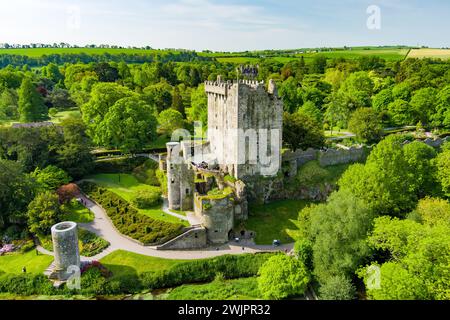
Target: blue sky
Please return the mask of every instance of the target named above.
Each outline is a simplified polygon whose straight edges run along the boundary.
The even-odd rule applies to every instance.
[[[81,45],[89,43],[140,46],[149,45],[155,48],[176,48],[221,50],[228,51],[354,45],[426,45],[432,47],[450,47],[450,0],[309,0],[165,0],[0,0],[0,43],[24,43],[39,42],[43,43],[64,42]],[[381,11],[381,29],[369,30],[366,23],[369,16],[366,11],[370,5],[377,5]]]

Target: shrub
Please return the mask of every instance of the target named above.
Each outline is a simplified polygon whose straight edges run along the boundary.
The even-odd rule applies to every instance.
[[[162,200],[161,196],[161,192],[159,188],[154,188],[156,189],[146,190],[141,190],[137,191],[135,196],[133,200],[133,203],[137,208],[142,209],[147,209],[155,206],[161,202]]]
[[[276,255],[266,261],[259,270],[258,287],[261,294],[265,299],[281,299],[293,296],[303,295],[305,292],[310,279],[309,273],[303,263],[298,259],[285,255]]]
[[[174,266],[169,270],[152,272],[145,272],[140,275],[143,287],[147,289],[153,289],[173,287],[188,283],[209,282],[214,280],[219,273],[225,279],[230,279],[257,276],[259,268],[274,254],[264,253],[261,254],[227,255],[210,259],[196,260],[178,264]]]
[[[336,275],[338,276],[333,276],[326,280],[321,286],[319,291],[320,299],[325,300],[351,300],[355,298],[356,290],[351,281],[351,280],[343,275]]]
[[[312,264],[312,254],[313,256],[312,248],[312,244],[309,240],[305,239],[301,239],[296,242],[294,247],[294,251],[299,260],[306,266],[308,270],[312,270],[313,265]]]
[[[140,157],[136,157],[134,158],[120,158],[116,159],[100,160],[95,162],[95,173],[130,173],[137,167],[143,164],[146,160],[146,158]]]
[[[161,184],[157,176],[156,171],[158,169],[158,165],[155,161],[151,160],[147,160],[143,165],[137,167],[133,170],[133,174],[139,182],[154,186],[160,186]]]
[[[167,182],[167,178],[166,173],[162,170],[157,169],[155,172],[158,180],[161,187],[162,194],[165,196],[167,196],[168,192]]]
[[[81,256],[90,257],[94,256],[98,254],[108,247],[110,243],[102,238],[93,233],[83,229],[78,229],[78,236],[81,248],[80,252]]]
[[[163,243],[181,234],[183,229],[183,225],[153,219],[140,213],[125,200],[116,194],[89,182],[83,182],[80,186],[85,193],[92,199],[102,206],[117,229],[123,234],[137,240],[146,245],[153,244],[153,245]],[[146,232],[151,229],[150,233]]]
[[[59,198],[59,202],[62,204],[68,203],[69,202],[80,195],[80,191],[77,185],[73,183],[69,183],[71,184],[64,185],[58,188],[56,192],[58,194]]]
[[[25,296],[36,295],[51,295],[56,293],[56,290],[46,276],[42,275],[26,274],[17,275],[9,274],[0,274],[0,293],[8,293]]]

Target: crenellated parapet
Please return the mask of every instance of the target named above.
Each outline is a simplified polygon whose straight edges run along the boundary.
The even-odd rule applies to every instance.
[[[263,89],[266,90],[264,81],[248,80],[243,79],[241,80],[227,81],[223,81],[219,79],[216,81],[205,81],[205,90],[207,94],[213,94],[222,96],[227,97],[230,91],[235,90],[240,86],[245,86],[253,90]]]

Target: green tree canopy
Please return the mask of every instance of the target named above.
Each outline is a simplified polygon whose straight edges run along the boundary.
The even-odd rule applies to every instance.
[[[94,141],[101,145],[119,148],[125,151],[135,151],[141,149],[156,138],[156,120],[154,108],[149,105],[144,101],[140,100],[136,95],[131,97],[126,97],[117,101],[108,111],[97,128]]]
[[[51,165],[43,169],[37,168],[30,174],[36,181],[39,185],[41,190],[50,191],[54,191],[61,186],[67,184],[71,181],[71,177],[63,170],[55,166]]]
[[[158,117],[158,121],[159,125],[158,130],[159,133],[167,135],[171,135],[174,130],[180,129],[184,127],[184,124],[183,115],[179,112],[173,109],[168,109],[161,112]]]
[[[36,86],[32,82],[31,78],[25,77],[22,82],[22,83],[18,92],[19,98],[18,105],[18,109],[20,116],[20,122],[33,122],[42,121],[48,119],[48,110],[44,103],[44,99],[37,90]]]
[[[323,130],[317,122],[311,118],[303,114],[299,113],[290,114],[285,112],[283,116],[283,143],[288,147],[294,150],[301,149],[305,150],[310,147],[315,148],[319,148],[323,146],[325,141]]]
[[[0,159],[0,231],[11,224],[19,222],[24,222],[25,214],[28,203],[33,199],[35,191],[34,182],[28,175],[24,174],[22,168],[19,163],[12,161]]]
[[[49,235],[51,231],[51,227],[55,224],[61,221],[63,213],[60,206],[59,201],[58,195],[50,191],[46,191],[46,192],[38,194],[34,199],[28,206],[28,226],[30,231],[35,234],[39,236],[44,236]]]
[[[261,295],[266,299],[282,299],[291,296],[297,296],[305,294],[310,277],[303,263],[295,258],[280,254],[272,257],[265,262],[261,267],[259,271],[258,286]]]
[[[382,127],[380,119],[377,113],[371,108],[360,108],[355,111],[352,115],[349,122],[348,126],[349,130],[355,134],[358,140],[367,143],[378,141],[381,137],[382,133]]]

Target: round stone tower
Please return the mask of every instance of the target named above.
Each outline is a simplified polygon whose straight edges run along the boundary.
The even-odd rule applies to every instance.
[[[72,273],[67,273],[69,266],[75,266],[80,267],[80,259],[78,243],[77,226],[76,222],[62,222],[52,226],[51,231],[53,243],[54,257],[54,272],[56,277],[60,280],[67,280]]]
[[[181,158],[179,153],[181,152],[180,143],[176,142],[170,142],[166,144],[167,148],[167,157],[166,161],[167,167],[167,177],[168,199],[169,209],[176,210],[180,209],[181,204],[180,183],[180,166]]]

